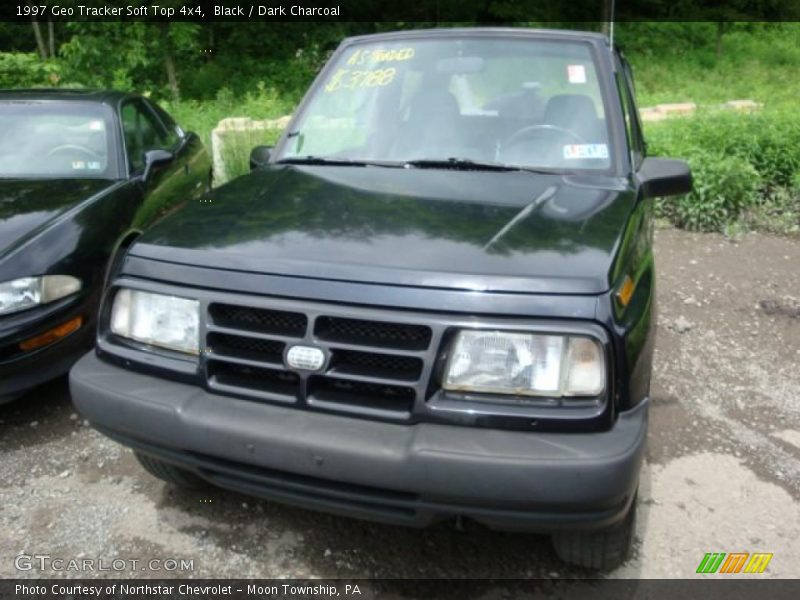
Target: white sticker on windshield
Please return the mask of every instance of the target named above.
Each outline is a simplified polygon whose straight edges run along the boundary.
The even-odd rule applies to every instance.
[[[85,161],[75,160],[77,161],[72,161],[72,166],[73,170],[83,170],[87,167]]]
[[[606,144],[573,144],[564,146],[563,154],[565,159],[607,159],[609,156],[608,148]]]
[[[575,84],[585,84],[587,80],[586,75],[586,71],[584,65],[568,65],[567,67],[568,79],[570,83]]]
[[[102,166],[100,162],[95,161],[91,161],[87,163],[87,165],[88,169],[93,170],[101,170]]]

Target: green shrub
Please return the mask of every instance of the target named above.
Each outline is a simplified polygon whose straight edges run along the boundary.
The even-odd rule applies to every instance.
[[[768,195],[761,197],[753,207],[746,212],[744,222],[749,228],[781,234],[795,234],[800,232],[800,188],[780,188],[773,191]]]
[[[696,191],[680,199],[668,199],[659,203],[660,212],[677,226],[698,230],[721,230],[741,219],[760,229],[791,230],[791,223],[797,220],[800,210],[796,202],[800,169],[800,120],[788,110],[766,110],[761,113],[743,114],[726,111],[704,112],[692,117],[679,118],[648,124],[647,133],[650,154],[688,159],[693,171]],[[774,226],[765,225],[772,219],[776,221]]]
[[[659,213],[671,220],[676,226],[691,230],[706,231],[721,231],[728,224],[738,221],[746,210],[755,204],[761,184],[760,176],[755,168],[743,158],[710,153],[698,153],[688,158],[694,177],[694,189],[691,194],[677,198],[664,199],[659,204]]]
[[[59,64],[55,61],[43,61],[34,53],[0,52],[0,88],[20,88],[43,87],[55,85],[59,82]]]
[[[699,153],[709,153],[742,158],[755,167],[768,187],[785,187],[790,185],[794,176],[800,169],[800,120],[791,110],[766,110],[762,112],[744,114],[731,111],[715,111],[700,113],[692,117],[673,119],[647,125],[647,132],[650,154],[657,155],[686,157]]]

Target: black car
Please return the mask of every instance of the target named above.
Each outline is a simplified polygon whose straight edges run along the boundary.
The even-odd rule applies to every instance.
[[[70,373],[76,407],[102,432],[133,448],[146,470],[177,485],[211,483],[229,489],[350,516],[416,526],[451,517],[469,517],[493,528],[553,532],[556,551],[565,560],[592,568],[610,568],[623,561],[631,543],[638,478],[646,436],[655,321],[652,197],[687,193],[692,184],[685,162],[646,157],[630,71],[622,55],[600,34],[513,29],[453,29],[386,34],[346,39],[316,80],[275,149],[255,148],[251,173],[216,190],[207,201],[175,212],[134,242],[106,293],[100,315],[97,351],[84,357]]]
[[[69,90],[0,91],[0,295],[0,403],[12,400],[34,386],[68,372],[73,363],[93,345],[96,328],[96,316],[103,283],[116,253],[130,244],[151,222],[172,208],[206,192],[210,181],[210,159],[196,135],[183,132],[161,108],[144,97],[116,92]]]

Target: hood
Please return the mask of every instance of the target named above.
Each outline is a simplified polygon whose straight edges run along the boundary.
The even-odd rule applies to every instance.
[[[180,263],[240,271],[359,282],[486,291],[594,294],[608,290],[608,275],[625,221],[635,199],[627,181],[604,176],[574,177],[526,172],[500,172],[324,166],[278,166],[254,172],[216,190],[212,195],[171,215],[142,236],[130,252],[137,256]]]
[[[20,246],[43,230],[65,212],[86,199],[90,198],[109,185],[110,181],[95,179],[48,179],[28,180],[0,179],[0,258]]]

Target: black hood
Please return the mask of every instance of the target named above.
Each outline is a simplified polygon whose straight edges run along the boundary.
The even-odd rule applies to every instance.
[[[81,202],[92,197],[113,183],[106,180],[94,179],[40,179],[32,180],[0,179],[0,259],[45,229],[60,216]]]
[[[136,256],[223,269],[325,279],[474,290],[594,294],[609,290],[608,275],[634,196],[627,181],[603,176],[567,176],[521,172],[500,172],[324,166],[284,166],[254,172],[216,190],[212,195],[173,214],[142,236],[131,252]]]

